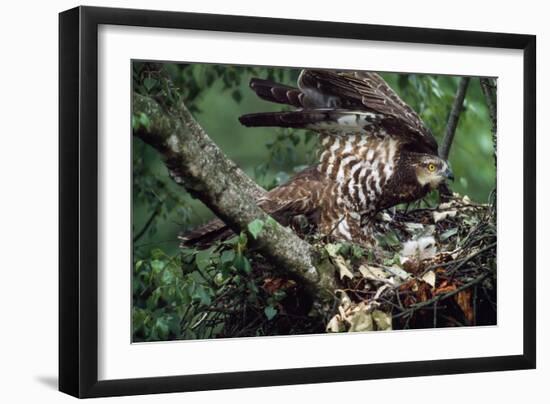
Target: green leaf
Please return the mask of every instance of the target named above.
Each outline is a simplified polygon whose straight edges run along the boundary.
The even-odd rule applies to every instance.
[[[155,79],[151,78],[146,78],[145,80],[144,78],[143,84],[144,86],[147,90],[149,92],[154,88],[157,83],[157,82]]]
[[[255,219],[255,220],[249,223],[247,227],[251,235],[256,239],[263,228],[265,223],[260,219]]]
[[[248,239],[245,233],[243,232],[241,232],[238,239],[238,246],[240,250],[244,250],[246,247],[248,240]]]
[[[244,255],[240,254],[238,254],[235,259],[234,262],[235,268],[240,271],[245,272],[243,273],[250,274],[252,271],[252,269],[249,261]]]
[[[206,288],[201,285],[197,285],[197,286],[192,296],[194,300],[199,301],[200,301],[201,305],[207,306],[211,304],[211,297]]]
[[[355,244],[354,243],[351,247],[353,257],[358,258],[356,259],[362,258],[365,254],[365,250],[361,247]]]
[[[267,306],[264,310],[264,312],[268,320],[272,320],[276,315],[277,314],[277,310],[272,306]]]
[[[145,324],[147,317],[147,313],[145,310],[134,307],[132,311],[132,321],[133,333],[135,333],[145,326]]]
[[[155,259],[151,261],[151,267],[153,271],[154,274],[157,275],[161,273],[165,266],[165,264],[163,261],[156,259]]]
[[[233,236],[233,237],[229,239],[222,242],[222,244],[231,245],[233,246],[238,244],[239,242],[239,236]]]
[[[143,264],[144,262],[143,260],[140,260],[136,261],[134,269],[135,267],[135,269],[136,274],[139,270]]]
[[[165,257],[165,254],[161,249],[157,248],[153,248],[155,249],[152,249],[150,254],[153,259],[157,259],[157,260],[161,259]]]
[[[195,257],[195,262],[197,266],[201,271],[206,269],[210,264],[211,263],[212,249],[209,249],[205,250],[198,251]]]
[[[139,123],[146,128],[149,128],[150,124],[150,121],[148,117],[145,113],[141,112],[139,116]]]
[[[376,236],[377,239],[381,246],[384,247],[390,248],[395,247],[399,247],[401,244],[397,236],[394,231],[389,231],[384,234],[383,234]]]
[[[252,272],[252,268],[249,261],[246,257],[242,257],[244,258],[244,263],[243,270],[246,274],[250,274]]]
[[[168,285],[174,282],[175,278],[174,274],[169,270],[165,270],[162,274],[161,279],[162,283],[166,285]]]
[[[166,339],[169,333],[169,325],[165,318],[160,317],[156,319],[155,326],[154,325],[155,330],[160,338],[161,339]]]
[[[235,251],[231,249],[232,250],[227,250],[222,252],[220,260],[222,264],[228,263],[233,261],[235,258]]]
[[[153,291],[153,292],[147,299],[146,304],[147,308],[152,311],[153,310],[158,306],[158,302],[161,296],[161,290],[162,289],[158,288]]]

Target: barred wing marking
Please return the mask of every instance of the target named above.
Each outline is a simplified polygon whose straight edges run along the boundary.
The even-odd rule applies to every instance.
[[[276,83],[272,81],[256,78],[250,80],[250,88],[261,98],[267,101],[283,104],[291,105],[299,108],[303,107],[304,94],[297,88]]]
[[[336,134],[363,132],[365,133],[375,131],[377,126],[391,126],[392,119],[376,113],[363,111],[354,111],[325,108],[323,109],[313,109],[293,111],[249,114],[241,116],[239,120],[243,125],[251,127],[257,126],[272,127],[287,127],[308,129]]]

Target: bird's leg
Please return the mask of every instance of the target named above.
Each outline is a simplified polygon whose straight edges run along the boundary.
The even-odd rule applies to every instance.
[[[361,235],[359,243],[360,244],[365,247],[372,248],[375,246],[376,242],[374,235],[374,225],[373,221],[376,214],[376,212],[373,216],[371,212],[371,214],[362,214],[359,223],[360,229],[359,234]]]
[[[345,218],[344,216],[341,216],[339,220],[335,222],[335,223],[326,234],[327,240],[335,231],[337,229],[339,225]]]

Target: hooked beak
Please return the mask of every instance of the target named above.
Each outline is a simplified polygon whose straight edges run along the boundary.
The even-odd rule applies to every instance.
[[[451,169],[448,166],[444,174],[447,179],[451,181],[454,181],[455,178],[453,173]]]

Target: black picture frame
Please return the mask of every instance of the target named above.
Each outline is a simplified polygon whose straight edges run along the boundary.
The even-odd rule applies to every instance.
[[[535,368],[536,364],[536,264],[536,208],[535,130],[536,108],[536,36],[526,35],[312,21],[158,11],[85,7],[79,7],[59,14],[59,218],[59,390],[77,397],[95,397],[313,383],[494,371]],[[98,381],[98,141],[97,137],[98,123],[98,28],[100,24],[201,30],[400,42],[516,49],[523,50],[524,68],[523,112],[524,116],[524,163],[523,296],[523,355],[506,356],[290,369]]]

